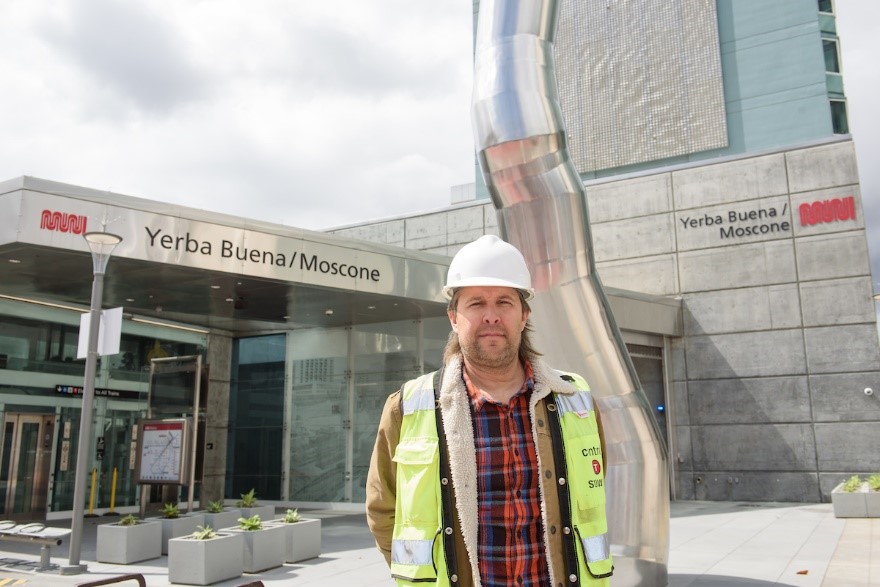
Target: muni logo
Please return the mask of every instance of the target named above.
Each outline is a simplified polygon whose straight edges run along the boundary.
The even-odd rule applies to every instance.
[[[811,203],[803,203],[799,207],[800,222],[801,226],[809,226],[821,223],[828,223],[839,221],[855,220],[856,216],[853,196],[841,198],[835,198],[828,200],[822,200]]]
[[[86,232],[87,220],[87,216],[47,210],[42,211],[40,226],[41,229],[77,234],[83,234]]]

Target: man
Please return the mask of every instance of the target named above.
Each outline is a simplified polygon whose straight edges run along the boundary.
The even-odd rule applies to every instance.
[[[448,315],[452,328],[441,371],[410,381],[389,397],[384,408],[367,479],[367,522],[399,585],[439,585],[493,587],[607,586],[612,570],[605,514],[604,465],[600,423],[587,385],[581,377],[553,370],[544,363],[530,342],[529,304],[534,295],[525,259],[516,248],[494,236],[484,236],[462,248],[451,263],[444,292],[449,301]]]

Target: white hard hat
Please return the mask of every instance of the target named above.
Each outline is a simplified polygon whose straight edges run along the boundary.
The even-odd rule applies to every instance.
[[[521,291],[527,302],[535,296],[531,284],[531,277],[524,258],[520,251],[510,244],[493,235],[485,235],[463,247],[455,256],[450,264],[443,292],[447,299],[451,299],[456,288],[475,286],[497,286],[514,288]]]

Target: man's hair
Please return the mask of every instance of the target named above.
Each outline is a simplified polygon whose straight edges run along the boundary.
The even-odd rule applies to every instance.
[[[527,320],[526,325],[522,333],[518,355],[521,362],[527,361],[532,362],[542,354],[535,349],[531,338],[532,330],[531,321]],[[461,347],[457,333],[453,330],[449,334],[443,357],[443,364],[446,364],[452,357],[461,353]],[[461,289],[455,289],[448,305],[447,310],[455,313],[457,310],[457,305]],[[516,290],[519,296],[523,312],[532,311],[521,290]]]

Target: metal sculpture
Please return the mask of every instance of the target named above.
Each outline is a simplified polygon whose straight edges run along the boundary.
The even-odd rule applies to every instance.
[[[584,186],[569,156],[555,79],[553,49],[558,12],[557,0],[481,0],[475,51],[474,91],[472,109],[476,147],[485,180],[498,214],[503,237],[520,248],[530,265],[535,290],[542,293],[531,303],[536,317],[538,346],[557,367],[581,372],[590,383],[602,415],[608,459],[606,478],[609,527],[616,567],[614,585],[667,585],[669,491],[665,449],[595,270]]]

